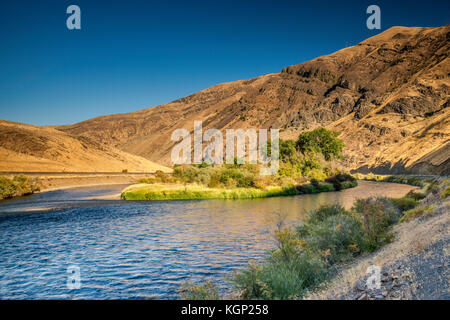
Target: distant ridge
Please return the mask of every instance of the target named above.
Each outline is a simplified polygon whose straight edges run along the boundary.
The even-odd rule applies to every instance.
[[[124,170],[136,172],[154,172],[158,170],[169,171],[169,169],[138,156],[130,154],[109,146],[104,146],[87,137],[81,136],[74,136],[54,129],[0,120],[0,171],[29,172],[120,172]]]
[[[170,140],[171,132],[178,128],[193,129],[193,120],[202,120],[204,128],[281,128],[281,138],[295,138],[300,132],[322,126],[340,131],[346,145],[343,163],[347,168],[365,172],[394,173],[450,174],[450,113],[449,109],[450,67],[450,24],[439,28],[403,27],[393,27],[356,45],[304,63],[287,67],[278,73],[264,75],[248,80],[235,81],[214,86],[170,103],[130,113],[98,117],[72,125],[55,127],[54,131],[69,134],[72,140],[86,138],[103,147],[113,148],[170,166],[170,153],[173,144]],[[29,145],[30,150],[41,143],[37,141]],[[17,156],[28,150],[18,150]],[[9,159],[17,154],[10,154]]]

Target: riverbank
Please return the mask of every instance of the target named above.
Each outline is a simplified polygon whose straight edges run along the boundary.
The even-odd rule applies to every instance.
[[[16,175],[9,178],[7,177],[0,176],[0,199],[6,199],[21,196],[27,195],[31,194],[40,190],[40,184],[39,180],[35,178],[31,178],[23,175]]]
[[[450,233],[450,198],[445,191],[449,189],[449,179],[441,178],[439,184],[435,183],[425,191],[428,195],[418,203],[415,209],[407,210],[404,216],[411,212],[419,213],[394,226],[392,231],[393,241],[374,253],[357,258],[350,264],[343,266],[325,287],[309,294],[306,299],[375,300],[414,299],[450,299],[450,286],[448,280]],[[381,275],[381,288],[370,290],[366,284],[368,276],[366,272],[368,267],[374,265],[380,267]]]
[[[0,265],[5,274],[0,283],[6,298],[53,299],[177,299],[177,290],[186,279],[201,283],[205,278],[225,288],[224,294],[231,289],[225,278],[234,270],[244,268],[249,260],[261,261],[274,244],[271,233],[280,214],[287,225],[297,225],[307,212],[317,209],[320,205],[338,202],[349,210],[355,199],[373,196],[401,197],[415,187],[395,184],[361,181],[357,187],[335,192],[312,194],[289,197],[277,197],[247,200],[171,201],[123,201],[85,200],[109,194],[118,193],[126,187],[113,186],[80,188],[40,193],[30,196],[0,202],[0,212],[10,214],[2,215],[2,230],[8,231],[8,237],[3,237],[0,241],[3,253]],[[93,272],[78,291],[68,293],[65,283],[67,265],[48,264],[48,260],[64,262],[73,259],[74,250],[67,250],[68,244],[85,242],[82,255],[77,262]],[[114,265],[113,269],[101,267],[106,261]],[[36,246],[38,236],[42,245]],[[124,251],[134,253],[124,255]],[[110,280],[115,279],[113,287]],[[49,253],[48,247],[54,248]]]
[[[143,179],[149,179],[155,175],[151,173],[130,173],[126,172],[108,173],[99,173],[91,172],[81,173],[75,172],[71,173],[67,172],[44,172],[40,173],[29,172],[25,173],[2,173],[0,177],[12,180],[16,175],[22,175],[33,181],[39,187],[32,192],[43,192],[61,190],[80,187],[91,187],[107,185],[130,184],[134,184]],[[21,195],[15,195],[12,197],[19,196]]]
[[[337,189],[332,183],[324,182],[318,182],[313,184],[306,184],[298,186],[285,187],[277,186],[268,186],[264,188],[211,188],[196,184],[180,185],[182,184],[141,184],[131,185],[122,191],[121,198],[125,200],[184,200],[229,199],[244,199],[263,198],[279,196],[288,196],[302,194],[311,194],[315,193],[337,191]],[[356,187],[357,181],[342,181],[339,186],[339,190]]]
[[[449,180],[444,178],[436,178],[423,189],[412,191],[402,198],[377,198],[357,199],[349,211],[338,204],[323,206],[316,210],[311,211],[297,228],[285,227],[280,222],[274,236],[278,244],[264,260],[258,263],[249,263],[248,267],[238,272],[231,278],[234,288],[233,293],[227,298],[244,299],[384,299],[442,298],[448,296],[448,283],[441,283],[447,278],[449,234],[450,197],[448,196]],[[210,285],[192,285],[183,287],[180,293],[183,298],[194,299],[208,299],[217,288]],[[380,266],[382,273],[382,287],[370,291],[366,285],[368,266]]]

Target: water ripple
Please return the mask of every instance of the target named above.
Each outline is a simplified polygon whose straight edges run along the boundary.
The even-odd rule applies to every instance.
[[[270,234],[277,214],[286,214],[287,224],[299,220],[304,212],[326,202],[340,201],[347,205],[356,197],[373,193],[374,185],[365,185],[338,193],[267,199],[228,201],[125,202],[119,201],[84,201],[82,197],[92,197],[92,192],[76,190],[41,194],[17,200],[0,203],[0,212],[17,212],[0,215],[0,299],[163,299],[176,298],[179,285],[187,280],[198,281],[211,279],[228,289],[225,277],[247,264],[249,259],[260,260],[273,245],[273,239]],[[70,266],[80,267],[81,289],[71,289],[67,288],[68,270]],[[384,184],[378,188],[386,195],[399,190],[398,185]],[[30,214],[23,209],[35,206],[52,209]]]

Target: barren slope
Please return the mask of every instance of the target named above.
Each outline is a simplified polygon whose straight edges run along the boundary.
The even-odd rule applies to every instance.
[[[448,57],[450,49],[450,25],[437,28],[418,28],[394,27],[355,46],[343,49],[333,54],[317,58],[311,61],[285,68],[279,73],[266,75],[249,80],[220,84],[173,102],[131,113],[99,117],[69,126],[62,126],[57,129],[76,135],[89,137],[97,141],[170,166],[171,134],[175,128],[193,129],[193,120],[203,120],[204,128],[282,128],[282,137],[294,138],[302,131],[321,126],[339,129],[347,145],[344,162],[350,168],[370,169],[376,172],[396,172],[449,173],[449,110],[450,62]]]
[[[153,172],[159,169],[167,172],[167,168],[135,155],[128,154],[115,148],[101,145],[84,136],[75,136],[53,129],[0,120],[0,171],[49,172],[120,172],[125,169],[135,172]]]

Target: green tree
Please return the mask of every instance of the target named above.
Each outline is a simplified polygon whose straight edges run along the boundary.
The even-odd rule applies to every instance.
[[[296,148],[296,145],[294,140],[284,140],[280,139],[279,144],[279,150],[280,160],[283,162],[288,163],[288,162],[293,164],[298,163],[299,159]]]
[[[339,132],[335,131],[328,130],[324,128],[318,128],[311,131],[300,134],[297,140],[296,145],[297,150],[298,150],[304,154],[313,153],[321,153],[324,157],[326,161],[330,161],[333,158],[340,158],[342,150],[344,146],[343,141],[338,138]]]

